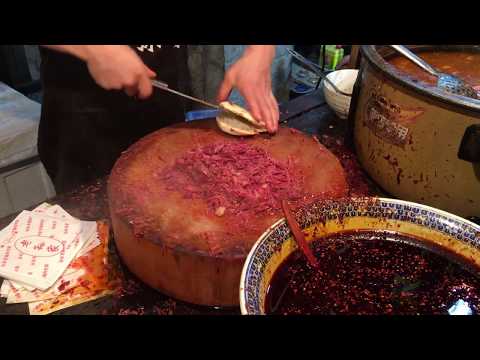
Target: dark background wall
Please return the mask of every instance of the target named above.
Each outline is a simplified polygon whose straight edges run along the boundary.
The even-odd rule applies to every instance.
[[[0,48],[0,80],[12,88],[41,103],[40,65],[40,57],[37,45],[2,45]]]

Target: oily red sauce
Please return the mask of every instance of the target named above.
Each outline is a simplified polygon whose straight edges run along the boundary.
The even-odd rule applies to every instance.
[[[467,52],[449,51],[437,51],[433,52],[420,52],[416,54],[436,69],[441,72],[453,75],[465,81],[475,87],[480,85],[480,54]],[[399,72],[409,77],[411,80],[420,82],[424,85],[431,86],[435,86],[438,79],[428,73],[403,56],[396,56],[388,60]]]
[[[448,309],[460,299],[468,303],[475,315],[480,309],[480,279],[463,267],[443,256],[415,245],[416,240],[401,234],[369,231],[357,231],[337,234],[321,238],[313,242],[311,246],[319,262],[319,269],[314,269],[308,264],[304,255],[297,250],[282,263],[273,276],[265,301],[266,314],[291,315],[321,314],[325,315],[342,314],[349,315],[412,314],[448,314]]]

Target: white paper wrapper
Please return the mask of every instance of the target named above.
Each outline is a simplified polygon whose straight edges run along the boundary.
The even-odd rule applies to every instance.
[[[71,268],[70,265],[55,283],[49,288],[43,291],[36,288],[17,281],[4,280],[0,290],[0,296],[7,298],[7,303],[20,303],[52,299],[61,293],[69,290],[84,273],[84,271],[80,269]],[[46,203],[42,203],[32,211],[33,213],[58,219],[76,221],[83,223],[89,224],[87,222],[82,222],[73,217],[59,206]],[[85,243],[83,247],[78,252],[75,258],[81,257],[100,245],[101,242],[96,231],[95,231]],[[9,230],[11,226],[0,231],[0,236]]]
[[[25,286],[18,286],[18,283],[6,280],[7,295],[2,296],[7,298],[7,303],[22,303],[43,300],[47,300],[56,297],[61,293],[68,290],[70,287],[74,286],[78,278],[82,276],[85,272],[81,269],[72,268],[70,265],[52,287],[44,291],[35,288],[29,289]],[[77,255],[76,258],[83,256],[96,247],[101,243],[97,233],[95,232]],[[69,282],[69,287],[62,287],[60,291],[59,288],[62,282]],[[12,293],[8,287],[8,282],[15,288],[16,292]]]
[[[95,232],[90,239],[86,242],[84,246],[78,253],[76,257],[77,258],[82,256],[86,254],[95,248],[100,245],[101,242],[99,238],[98,237],[98,233]]]
[[[3,280],[2,284],[0,288],[0,296],[6,298],[8,295],[10,291],[10,287],[9,282],[8,280]]]
[[[77,285],[55,297],[41,301],[29,302],[29,311],[31,315],[45,315],[69,307],[78,305],[82,303],[94,300],[104,296],[112,294],[119,287],[119,278],[111,277],[108,268],[106,267],[108,254],[109,228],[107,224],[99,221],[97,230],[99,239],[101,244],[87,256],[71,265],[76,268],[85,269],[85,274],[77,279]]]
[[[62,208],[58,205],[51,205],[48,207],[43,209],[41,208],[37,208],[34,210],[40,211],[44,210],[44,215],[52,217],[57,219],[68,220],[73,220],[80,221],[80,220],[74,217],[69,214]]]
[[[30,291],[34,291],[35,289],[34,287],[18,282],[8,280],[4,280],[4,287],[7,292],[6,294],[2,294],[2,297],[6,297],[8,296],[8,292],[10,292],[10,286],[11,286],[18,291],[25,289],[26,289]],[[47,203],[42,203],[42,204],[38,206],[33,210],[31,211],[40,214],[45,214],[46,210],[51,207],[52,207],[52,205]],[[8,227],[2,230],[3,231],[4,231],[8,229],[10,227],[6,226]],[[0,232],[0,239],[1,237],[2,232]]]
[[[79,251],[75,257],[75,259],[80,257],[86,254],[95,248],[100,245],[100,241],[96,232],[95,232],[85,244],[81,250]],[[30,292],[37,290],[35,287],[29,286],[23,283],[13,281],[5,280],[7,283],[5,287],[7,289],[9,289],[8,282],[18,291],[23,293],[23,290],[26,290]],[[68,267],[65,272],[62,276],[67,275],[73,271]],[[48,289],[44,291],[48,291]],[[8,296],[3,296],[6,297]]]
[[[86,254],[101,244],[97,234],[95,232],[87,242],[84,246],[77,254],[75,258],[76,259]],[[22,283],[7,280],[3,280],[6,281],[5,288],[7,292],[3,297],[7,297],[9,289],[9,283],[18,291],[23,293],[24,289],[30,292],[37,290],[39,290],[35,288]],[[67,275],[76,270],[68,267],[62,275],[63,276]],[[49,291],[50,289],[44,290]]]
[[[105,290],[97,294],[92,296],[84,297],[80,296],[72,298],[71,300],[63,304],[59,305],[47,310],[38,310],[44,306],[49,304],[49,300],[46,300],[28,303],[29,311],[30,315],[47,315],[60,310],[87,302],[93,301],[108,295],[112,294],[112,290]]]
[[[35,290],[35,288],[31,286],[19,282],[7,280],[5,280],[9,282],[11,286],[15,288],[15,289],[19,291],[25,289],[29,291],[31,291]]]
[[[69,271],[67,270],[57,281],[51,288],[45,291],[36,290],[30,291],[24,289],[19,291],[11,291],[8,295],[6,303],[8,304],[19,303],[31,302],[51,299],[56,297],[62,293],[69,290],[77,285],[77,280],[86,273],[83,269],[77,269],[79,270]]]
[[[34,209],[33,208],[32,212],[40,213],[45,213],[45,211],[49,208],[54,206],[48,203],[42,203]]]
[[[7,303],[22,303],[36,300],[34,301],[50,299],[56,296],[51,290],[56,286],[58,287],[65,278],[67,276],[76,272],[79,277],[84,273],[78,273],[78,269],[74,269],[69,266],[62,275],[52,287],[44,291],[42,291],[30,286],[9,280],[4,280],[0,292],[0,297],[4,297],[7,298]],[[91,251],[100,245],[100,239],[98,238],[98,234],[95,233],[85,245],[78,253],[75,260]],[[16,290],[16,294],[9,296],[11,293],[11,287]]]
[[[52,286],[64,272],[75,256],[96,230],[96,222],[81,222],[72,218],[68,219],[59,219],[42,213],[23,211],[13,222],[7,231],[2,232],[0,239],[0,276],[41,290],[45,290]],[[52,209],[47,208],[46,212]]]

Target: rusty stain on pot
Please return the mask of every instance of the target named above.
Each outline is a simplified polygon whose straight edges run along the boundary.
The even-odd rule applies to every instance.
[[[395,168],[399,165],[398,160],[397,158],[393,158],[392,160],[390,155],[387,155],[383,157],[394,169],[395,171]]]
[[[403,170],[400,168],[399,170],[398,168],[397,179],[397,183],[400,185],[402,174]]]
[[[420,183],[424,181],[423,177],[423,173],[420,173],[420,176],[418,180],[413,180],[413,183],[416,184]]]
[[[394,103],[385,96],[377,88],[372,90],[365,109],[364,126],[369,127],[376,136],[396,146],[404,147],[407,142],[411,142],[411,134],[409,137],[409,128],[404,125],[410,124],[426,111],[422,108],[409,108],[402,109],[399,105]]]

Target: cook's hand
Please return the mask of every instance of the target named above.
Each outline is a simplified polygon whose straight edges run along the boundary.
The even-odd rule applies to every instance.
[[[152,88],[151,79],[155,78],[156,74],[144,64],[140,58],[130,47],[123,45],[88,45],[85,54],[85,59],[90,73],[98,85],[108,90],[123,90],[130,96],[137,96],[142,99],[148,98],[152,93]]]
[[[240,93],[245,99],[252,116],[266,126],[267,130],[272,134],[278,130],[279,112],[278,104],[272,92],[271,83],[271,66],[275,53],[275,46],[258,46],[249,46],[239,60],[229,68],[219,89],[217,97],[217,102],[227,101],[233,88],[237,88]]]

